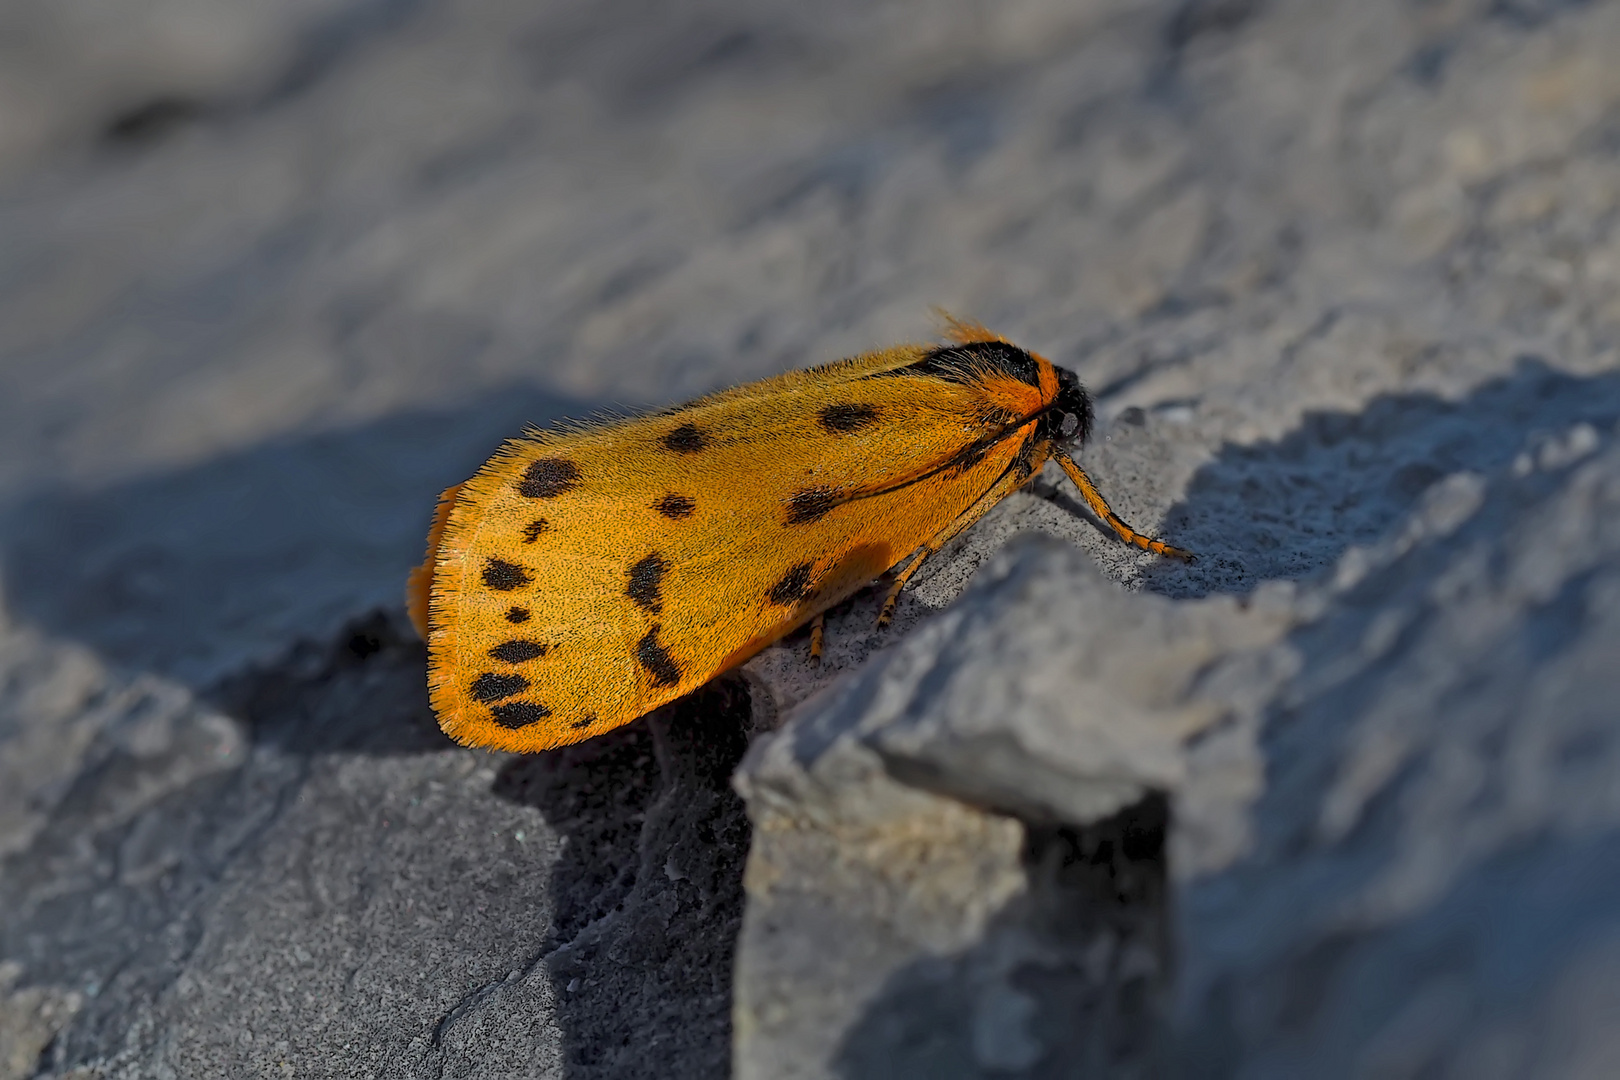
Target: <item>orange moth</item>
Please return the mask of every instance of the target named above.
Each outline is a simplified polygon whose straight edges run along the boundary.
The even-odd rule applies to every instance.
[[[506,443],[471,479],[444,492],[429,536],[427,558],[407,583],[409,616],[428,642],[430,698],[442,729],[460,743],[532,752],[573,743],[622,725],[700,686],[813,619],[812,656],[820,654],[820,614],[899,565],[877,623],[887,624],[900,590],[926,559],[1054,459],[1076,485],[1085,503],[1125,541],[1157,554],[1192,559],[1190,554],[1137,533],[1116,516],[1068,452],[1090,433],[1092,402],[1074,374],[977,326],[952,320],[946,345],[904,345],[726,390],[660,413],[522,436]]]

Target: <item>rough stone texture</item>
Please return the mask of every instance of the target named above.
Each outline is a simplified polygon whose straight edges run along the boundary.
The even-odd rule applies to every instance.
[[[834,614],[820,670],[791,639],[747,667],[753,722],[844,733],[812,753],[794,733],[759,749],[742,784],[758,814],[737,988],[740,1063],[792,1060],[803,1075],[1092,1074],[1109,1069],[1231,1076],[1606,1076],[1615,1004],[1612,730],[1614,387],[1620,362],[1620,4],[1547,0],[963,0],[935,5],[384,0],[116,4],[20,0],[0,15],[0,1065],[9,1075],[422,1074],[708,1076],[725,1071],[745,823],[723,776],[745,750],[738,683],[578,749],[521,762],[446,747],[431,726],[397,598],[435,496],[520,425],[679,397],[927,332],[930,303],[981,319],[1076,370],[1098,394],[1098,436],[1080,457],[1127,520],[1199,551],[1197,567],[1170,566],[1114,544],[1049,473],[939,555],[878,634],[870,595]],[[1066,547],[1016,549],[943,624],[928,622],[1016,532],[1044,532]],[[845,930],[868,952],[804,951],[807,926]],[[864,769],[830,786],[791,781],[843,760]],[[798,987],[805,1022],[775,1011]]]
[[[851,1029],[870,1009],[874,989],[921,954],[948,954],[967,949],[987,935],[989,917],[1023,886],[1019,855],[1025,835],[1018,823],[903,787],[887,779],[874,761],[834,761],[820,781],[830,787],[809,814],[774,813],[769,800],[753,805],[754,838],[747,877],[748,924],[736,993],[737,1076],[823,1076],[825,1059],[838,1048],[828,1037]],[[747,790],[754,796],[775,777],[754,775]],[[923,1030],[924,1041],[936,1040],[936,1032]]]
[[[1612,616],[1620,575],[1620,379],[1594,378],[1559,400],[1562,381],[1542,373],[1525,396],[1565,425],[1490,474],[1459,472],[1432,486],[1394,534],[1341,560],[1333,578],[1302,590],[1269,588],[1242,606],[1223,596],[1181,602],[1119,591],[1054,540],[1022,541],[997,556],[955,606],[862,670],[806,702],[747,758],[737,780],[757,825],[737,981],[738,1074],[753,1077],[1161,1074],[1195,1076],[1602,1076],[1612,1065],[1620,823],[1614,699],[1620,692],[1620,623]],[[929,872],[934,856],[887,843],[870,856],[888,879],[908,882],[909,911],[870,897],[861,853],[895,829],[889,803],[923,799],[915,787],[1062,827],[1070,845],[1050,866],[1092,871],[1091,888],[1052,905],[1046,864],[992,877],[969,893]],[[1144,791],[1167,798],[1175,948],[1156,929],[1167,913],[1162,883],[1165,818],[1152,819]],[[1054,614],[1083,601],[1102,629],[1065,632]],[[1137,840],[1103,867],[1081,856],[1122,833]],[[903,948],[874,949],[870,926],[903,925]],[[1037,1022],[1055,1001],[1069,1008],[1054,1037]],[[1008,1050],[988,1051],[977,1037],[992,1016]],[[934,830],[968,810],[934,797]],[[1134,954],[1134,980],[1094,958]],[[966,944],[946,931],[967,919],[981,930]],[[932,973],[934,993],[911,988]]]
[[[0,947],[28,976],[35,998],[12,994],[6,1016],[32,1009],[55,1025],[16,1075],[77,1068],[95,1075],[390,1075],[401,1076],[712,1075],[726,1071],[729,959],[742,901],[736,879],[748,831],[727,779],[746,742],[748,703],[742,684],[724,681],[641,724],[560,754],[524,759],[447,748],[425,707],[421,649],[387,619],[374,618],[330,651],[305,648],[270,672],[244,674],[222,686],[211,708],[181,695],[126,692],[24,853],[7,862]]]
[[[734,1075],[745,1078],[1025,1075],[1046,1077],[1085,1072],[1143,1076],[1167,968],[1163,799],[1141,798],[1106,822],[1081,831],[1053,823],[1034,824],[917,789],[888,775],[893,759],[861,734],[884,734],[883,701],[905,695],[916,681],[890,678],[869,710],[849,709],[849,692],[876,681],[864,676],[802,707],[778,735],[759,743],[737,775],[755,828],[745,883],[748,899],[737,964]],[[979,594],[917,636],[936,640],[955,614],[986,609]],[[913,638],[884,667],[891,670],[935,650]],[[1120,781],[1107,780],[1089,808],[1119,803]],[[1154,747],[1139,754],[1148,766],[1164,755]]]
[[[855,673],[796,708],[781,731],[757,744],[736,778],[756,827],[746,880],[749,899],[736,973],[736,1076],[745,1077],[1064,1075],[1092,1072],[1142,1076],[1150,1067],[1153,1022],[1169,966],[1164,888],[1165,792],[1182,790],[1187,778],[1186,744],[1229,716],[1228,702],[1195,697],[1197,676],[1230,651],[1265,646],[1288,626],[1289,608],[1243,610],[1226,596],[1190,605],[1123,591],[1096,572],[1073,546],[1044,538],[1017,540],[985,566],[957,603]],[[1255,788],[1252,748],[1238,768],[1212,769],[1198,796],[1221,815],[1205,813],[1202,850],[1224,823],[1228,848],[1242,829],[1235,817]]]
[[[1602,430],[1578,424],[1495,475],[1461,474],[1442,484],[1400,534],[1342,563],[1328,595],[1306,598],[1301,623],[1279,647],[1298,672],[1267,705],[1259,738],[1269,780],[1251,808],[1252,843],[1239,860],[1181,890],[1183,1075],[1599,1076],[1613,1069],[1620,896],[1620,794],[1615,701],[1620,693],[1620,444],[1620,381],[1588,386],[1587,408],[1608,410]]]

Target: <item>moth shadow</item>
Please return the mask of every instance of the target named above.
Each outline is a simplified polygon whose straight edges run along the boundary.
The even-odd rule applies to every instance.
[[[1520,454],[1543,454],[1582,425],[1611,436],[1620,422],[1620,375],[1577,376],[1555,370],[1538,357],[1522,356],[1510,374],[1485,382],[1457,401],[1431,393],[1382,394],[1357,412],[1321,411],[1307,413],[1298,427],[1277,440],[1225,445],[1211,462],[1196,471],[1182,500],[1167,513],[1161,533],[1171,542],[1196,552],[1200,560],[1191,566],[1161,559],[1144,568],[1143,587],[1173,597],[1194,597],[1215,593],[1247,594],[1267,580],[1306,580],[1327,571],[1350,546],[1375,543],[1405,516],[1433,483],[1458,472],[1489,474],[1509,467]]]
[[[254,743],[301,759],[348,753],[378,757],[434,753],[451,745],[438,726],[429,703],[425,678],[426,650],[400,609],[377,609],[348,623],[328,641],[300,641],[272,663],[252,666],[213,683],[200,693],[203,700],[243,724]]]
[[[495,794],[538,810],[564,843],[551,877],[552,926],[536,973],[550,981],[567,1077],[699,1078],[730,1075],[733,956],[744,904],[742,878],[751,831],[741,798],[730,788],[730,777],[748,747],[752,709],[749,685],[741,677],[725,676],[641,719],[573,746],[512,760],[498,773]]]

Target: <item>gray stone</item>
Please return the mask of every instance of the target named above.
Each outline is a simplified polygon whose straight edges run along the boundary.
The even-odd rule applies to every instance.
[[[1106,582],[1071,545],[1029,537],[995,555],[961,598],[898,645],[790,712],[781,730],[758,741],[736,775],[756,829],[746,878],[749,900],[737,959],[736,1074],[742,1077],[1065,1075],[1090,1068],[1137,1076],[1152,1068],[1157,1011],[1169,965],[1165,927],[1165,796],[1187,784],[1186,746],[1230,713],[1223,703],[1198,698],[1192,684],[1218,657],[1264,648],[1288,622],[1289,609],[1242,611],[1230,597],[1179,605]],[[1224,773],[1213,769],[1200,790],[1206,805]],[[1247,802],[1228,797],[1228,815]]]
[[[1152,595],[1126,593],[1101,575],[1075,548],[1048,539],[1011,545],[981,570],[969,595],[847,684],[821,706],[827,716],[853,716],[891,773],[911,784],[1040,822],[1086,826],[1151,794],[1178,789],[1184,772],[1183,747],[1226,715],[1227,703],[1195,696],[1192,683],[1217,657],[1266,644],[1289,624],[1287,609],[1241,608],[1229,597],[1181,607]]]
[[[1598,448],[1588,427],[1567,429],[1492,476],[1459,475],[1400,533],[1343,564],[1322,611],[1278,646],[1297,656],[1298,673],[1267,707],[1260,738],[1269,780],[1251,808],[1253,845],[1230,866],[1188,882],[1180,892],[1182,1075],[1238,1076],[1599,1076],[1610,1070],[1616,932],[1620,925],[1620,801],[1616,802],[1616,698],[1620,691],[1620,623],[1613,614],[1620,591],[1620,388],[1612,380],[1585,390],[1611,410]]]
[[[328,649],[306,647],[269,670],[239,675],[204,705],[180,694],[167,704],[148,695],[109,694],[114,713],[85,756],[88,763],[46,809],[45,821],[0,877],[0,949],[8,956],[0,1028],[33,1049],[19,1072],[102,1076],[316,1074],[556,1076],[581,1072],[644,1077],[723,1074],[729,1054],[729,967],[741,905],[740,868],[748,828],[726,779],[744,747],[748,700],[741,684],[724,682],[640,724],[564,752],[525,759],[447,748],[426,710],[422,648],[393,622],[374,618]]]
[[[0,1063],[22,1075],[434,1074],[711,1076],[726,1070],[746,822],[724,779],[749,727],[795,717],[741,780],[757,818],[737,992],[738,1067],[845,1074],[1604,1075],[1614,1001],[1609,795],[1609,484],[1620,351],[1620,5],[1521,0],[947,2],[933,5],[334,0],[291,2],[17,0],[0,17]],[[820,669],[794,636],[748,664],[749,721],[733,684],[574,751],[521,762],[450,748],[430,725],[398,598],[436,496],[522,425],[681,397],[928,333],[930,303],[979,319],[1076,370],[1097,395],[1096,433],[1079,457],[1126,521],[1198,551],[1196,567],[1169,565],[1117,543],[1049,472],[942,551],[903,594],[893,628],[874,632],[875,596],[833,611]],[[995,553],[1024,531],[1066,544]]]
[[[1083,1068],[1132,1077],[1150,1068],[1157,1011],[1167,972],[1162,800],[1147,800],[1087,831],[1033,825],[905,786],[886,775],[881,759],[857,738],[834,738],[804,758],[785,748],[804,732],[795,719],[782,734],[756,747],[735,781],[749,800],[754,833],[745,880],[748,902],[736,959],[734,1075],[744,1078],[1062,1076]]]
[[[755,804],[753,841],[745,880],[748,899],[736,977],[734,1076],[801,1078],[828,1076],[838,1037],[870,1013],[879,988],[922,956],[947,956],[983,939],[994,911],[1024,887],[1020,859],[1025,834],[1017,821],[976,811],[950,800],[912,791],[886,779],[879,768],[857,777],[853,762],[835,778],[844,807],[819,806],[816,821],[776,814]],[[938,1066],[937,1054],[927,1055],[928,1067]],[[923,1038],[933,1038],[925,1022]]]

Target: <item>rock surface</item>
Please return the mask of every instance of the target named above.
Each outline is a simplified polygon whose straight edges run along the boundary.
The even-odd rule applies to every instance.
[[[287,4],[18,0],[0,22],[0,1078],[247,1075],[822,1076],[1607,1076],[1620,982],[1615,684],[1620,395],[1620,5],[1549,0],[1106,0],[861,4],[303,0]],[[698,696],[573,750],[521,760],[448,747],[433,727],[398,596],[435,496],[522,424],[651,404],[927,333],[931,303],[976,317],[1077,371],[1098,396],[1098,435],[1080,458],[1127,521],[1200,552],[1192,568],[1140,556],[1090,523],[1053,473],[1008,500],[919,574],[890,632],[872,632],[872,595],[834,612],[820,669],[793,638]]]
[[[391,621],[367,620],[333,650],[302,649],[273,669],[227,680],[206,704],[170,687],[103,687],[99,731],[1,883],[4,952],[28,977],[33,999],[13,992],[8,1011],[54,1007],[55,1028],[41,1030],[26,1068],[78,1075],[344,1075],[551,1076],[585,1073],[648,1076],[724,1074],[729,1053],[729,962],[742,902],[737,882],[748,826],[726,781],[747,740],[747,689],[726,681],[641,724],[566,752],[527,760],[448,748],[424,706],[422,647]]]

